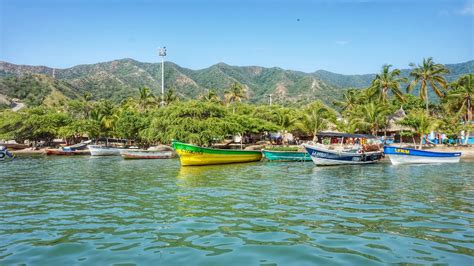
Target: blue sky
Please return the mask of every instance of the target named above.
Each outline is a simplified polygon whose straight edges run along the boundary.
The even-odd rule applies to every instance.
[[[167,60],[192,69],[204,68],[221,61],[233,65],[257,65],[269,67],[275,66],[308,72],[323,69],[338,73],[357,74],[377,72],[383,64],[390,63],[400,68],[407,68],[410,62],[420,62],[422,58],[431,56],[439,63],[458,63],[474,59],[474,2],[451,0],[399,0],[335,0],[331,1],[275,0],[252,1],[246,0],[204,0],[200,1],[182,0],[145,1],[91,0],[0,0],[0,60],[21,64],[44,65],[60,68],[124,58],[131,58],[146,62],[158,62],[157,47],[165,45],[168,49]]]

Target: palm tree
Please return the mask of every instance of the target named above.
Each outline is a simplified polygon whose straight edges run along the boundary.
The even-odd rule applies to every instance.
[[[246,89],[240,83],[236,82],[235,81],[227,91],[226,89],[224,96],[227,103],[238,102],[236,101],[241,102],[242,100],[247,98],[246,91]]]
[[[295,124],[298,119],[292,109],[286,108],[279,108],[275,110],[274,109],[273,114],[275,118],[276,125],[280,127],[282,129],[283,137],[283,142],[284,142],[288,143],[287,136],[288,131],[289,131],[293,128]]]
[[[117,119],[116,108],[114,104],[108,100],[102,100],[97,103],[94,107],[91,112],[91,120],[94,121],[97,126],[99,126],[99,135],[106,137],[109,137],[113,130]]]
[[[225,91],[224,98],[228,105],[235,102],[241,102],[242,100],[247,98],[246,94],[246,90],[240,83],[236,82],[234,82],[229,89],[230,90]],[[233,109],[233,113],[235,113],[235,106]]]
[[[139,104],[141,109],[144,110],[146,109],[154,102],[155,98],[155,97],[151,91],[150,88],[146,87],[143,87],[139,89]]]
[[[461,106],[459,106],[459,112],[466,112],[465,121],[469,122],[472,121],[472,98],[474,94],[474,74],[468,74],[460,78],[455,82],[450,85],[453,90],[447,95],[448,100],[453,100],[457,103],[461,103]]]
[[[423,64],[417,66],[413,63],[410,64],[410,67],[416,67],[411,71],[410,76],[414,78],[412,82],[411,81],[406,90],[409,94],[417,84],[420,83],[420,90],[419,95],[421,99],[425,100],[426,104],[426,112],[429,113],[428,106],[429,102],[428,97],[428,87],[429,85],[439,98],[444,96],[442,89],[446,89],[447,85],[448,85],[446,80],[443,75],[449,73],[449,70],[443,65],[434,63],[433,59],[430,57],[423,60]]]
[[[336,122],[336,129],[341,132],[350,133],[355,133],[355,132],[357,129],[357,124],[350,120],[345,118],[343,118],[337,121]]]
[[[90,92],[85,92],[82,96],[82,100],[83,112],[84,118],[88,118],[90,115],[91,109],[92,109],[91,105],[92,95]]]
[[[90,102],[88,101],[92,100],[92,94],[89,92],[85,92],[82,96],[84,102]]]
[[[176,94],[174,89],[172,88],[171,88],[167,90],[164,97],[164,101],[167,103],[171,103],[172,102],[177,101],[179,100],[179,96]]]
[[[404,99],[402,91],[400,89],[400,83],[408,82],[406,78],[401,78],[400,75],[401,73],[399,69],[394,69],[390,72],[391,65],[386,64],[382,66],[382,70],[379,75],[378,73],[372,82],[370,88],[374,91],[374,96],[378,96],[379,100],[384,103],[388,102],[388,92],[390,91],[401,101],[405,100]]]
[[[350,111],[355,107],[358,102],[358,93],[359,93],[358,89],[349,89],[343,93],[343,100],[339,101],[335,101],[332,103],[336,106],[341,107],[343,112],[346,111]]]
[[[203,94],[199,97],[201,101],[210,102],[219,103],[221,100],[219,96],[216,91],[217,90],[211,89],[210,88],[207,92],[207,94]]]
[[[460,78],[455,82],[450,85],[453,89],[447,96],[448,100],[453,100],[457,103],[462,103],[459,107],[459,113],[466,112],[465,119],[465,124],[470,124],[472,120],[472,99],[474,92],[474,74],[468,74]],[[466,145],[469,138],[470,133],[468,128],[467,132],[467,136],[465,140]]]
[[[424,135],[429,133],[438,126],[437,121],[431,117],[425,112],[421,110],[414,110],[408,114],[405,118],[397,122],[398,124],[412,128],[415,132],[419,134],[420,138],[420,144],[419,148],[422,149],[422,140]]]
[[[354,114],[350,122],[350,123],[356,126],[360,130],[368,130],[372,135],[376,135],[377,131],[382,128],[386,125],[388,116],[390,112],[386,105],[379,105],[373,102],[367,103],[369,104],[360,105]]]
[[[295,123],[295,126],[305,133],[313,135],[313,141],[316,141],[317,133],[328,128],[331,116],[332,116],[331,111],[328,107],[321,103],[322,104],[313,104],[308,108],[307,108],[299,122]]]

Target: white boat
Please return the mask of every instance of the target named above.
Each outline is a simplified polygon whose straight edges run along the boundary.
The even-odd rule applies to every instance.
[[[120,150],[120,155],[125,159],[166,159],[173,158],[174,154],[174,151],[170,150],[159,151],[155,150],[144,150],[134,149],[136,150],[129,149],[127,150],[123,149],[125,150]]]
[[[305,144],[303,145],[311,157],[314,163],[319,166],[341,165],[358,164],[365,164],[376,163],[380,161],[384,154],[380,151],[370,152],[363,152],[360,150],[331,150],[324,147]]]
[[[421,150],[407,148],[403,148],[390,146],[384,146],[384,153],[389,157],[391,162],[393,165],[408,164],[423,164],[446,163],[459,163],[461,156],[461,152],[437,152]]]
[[[87,146],[90,152],[91,156],[119,156],[120,154],[120,149],[117,148],[100,145],[89,145]]]

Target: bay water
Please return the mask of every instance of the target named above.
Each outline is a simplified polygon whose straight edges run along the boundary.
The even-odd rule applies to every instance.
[[[393,166],[388,163],[360,166],[316,167],[311,162],[303,163],[265,162],[197,167],[181,167],[178,159],[164,160],[124,160],[119,157],[57,157],[31,156],[0,163],[0,265],[22,264],[35,265],[108,265],[112,264],[147,265],[301,265],[330,264],[375,265],[388,263],[474,265],[474,163]]]

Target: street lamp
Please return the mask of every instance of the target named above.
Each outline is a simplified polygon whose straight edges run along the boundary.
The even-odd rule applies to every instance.
[[[164,96],[164,57],[167,55],[166,48],[165,46],[161,48],[159,48],[159,56],[163,57],[162,58],[162,68],[161,66],[162,74],[161,83],[162,94],[162,98],[161,105],[163,106],[165,105]]]

